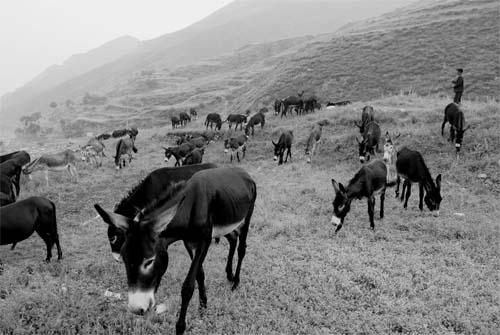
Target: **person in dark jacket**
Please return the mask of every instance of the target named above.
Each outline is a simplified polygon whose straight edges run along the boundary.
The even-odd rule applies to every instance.
[[[463,93],[464,87],[464,83],[462,75],[463,71],[463,69],[459,68],[457,70],[457,75],[458,75],[457,79],[452,81],[455,94],[454,101],[457,105],[461,103],[461,98]]]

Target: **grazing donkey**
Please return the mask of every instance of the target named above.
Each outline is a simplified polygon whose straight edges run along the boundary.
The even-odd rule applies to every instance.
[[[176,147],[163,147],[165,156],[164,161],[167,163],[172,156],[176,159],[176,162],[174,166],[180,166],[181,161],[188,155],[190,151],[194,149],[194,147],[191,143],[187,142],[186,142]]]
[[[465,132],[470,128],[470,124],[465,128],[465,120],[463,111],[459,107],[456,103],[450,103],[445,109],[444,119],[441,127],[442,135],[444,137],[444,128],[446,123],[449,122],[450,124],[450,134],[449,141],[455,142],[455,144],[457,155],[460,150],[463,140],[463,136]]]
[[[379,144],[381,136],[381,132],[380,127],[376,122],[373,121],[368,123],[365,127],[362,140],[360,141],[356,136],[356,141],[358,142],[359,156],[360,162],[363,163],[370,160],[371,155],[375,155],[375,152],[379,152]]]
[[[132,152],[137,153],[138,151],[135,145],[135,136],[130,138],[126,138],[118,140],[116,147],[115,164],[117,170],[121,169],[121,168],[126,166],[126,160],[122,156],[126,154],[129,156],[128,163],[130,164],[133,158]]]
[[[132,188],[122,200],[115,205],[114,212],[131,220],[142,210],[155,202],[164,192],[168,192],[179,183],[183,183],[192,177],[193,174],[199,171],[217,167],[215,164],[207,163],[180,167],[168,167],[157,169],[152,172],[145,178]],[[108,225],[107,235],[110,245],[113,258],[118,261],[120,260],[120,251],[125,240],[125,232],[116,227],[109,222],[105,221]],[[234,240],[228,239],[230,243]],[[236,238],[233,242],[236,243]]]
[[[48,171],[56,172],[60,172],[67,171],[71,178],[76,182],[78,182],[78,174],[75,165],[77,159],[74,152],[69,149],[67,149],[61,152],[53,154],[44,154],[30,163],[23,169],[23,173],[29,175],[30,179],[32,173],[40,170],[45,172],[46,185],[49,186]]]
[[[423,211],[423,205],[422,200],[424,200],[427,206],[430,211],[436,211],[435,213],[439,216],[439,209],[442,198],[440,193],[441,185],[441,173],[436,177],[435,184],[422,156],[419,152],[403,147],[397,154],[396,167],[398,176],[397,180],[396,195],[397,197],[399,194],[399,188],[402,177],[404,180],[401,196],[401,202],[405,196],[405,188],[406,190],[406,196],[404,204],[405,210],[407,207],[408,200],[411,194],[411,184],[414,182],[419,184],[419,209]],[[424,195],[424,189],[425,191],[425,198]]]
[[[310,134],[306,143],[305,154],[307,157],[307,163],[312,163],[312,158],[316,152],[321,142],[322,131],[322,127],[328,124],[328,120],[323,120],[313,125]]]
[[[384,218],[384,203],[386,186],[393,186],[387,184],[387,169],[385,163],[381,160],[375,160],[365,165],[364,164],[349,182],[347,188],[333,179],[331,181],[336,194],[333,203],[333,214],[331,220],[332,225],[336,227],[335,234],[341,229],[345,218],[351,207],[351,203],[353,199],[358,199],[367,198],[368,210],[370,225],[371,229],[375,229],[374,221],[375,195],[380,195],[380,218]]]
[[[361,123],[359,125],[356,121],[355,124],[359,129],[361,134],[364,134],[365,130],[365,128],[370,122],[374,121],[374,110],[372,106],[365,106],[362,111],[361,119]]]
[[[248,139],[248,135],[241,135],[239,136],[234,138],[226,139],[224,141],[224,153],[226,154],[230,152],[230,160],[232,163],[234,153],[236,153],[236,156],[239,163],[240,161],[239,153],[242,152],[242,158],[244,158],[246,153],[246,144]]]
[[[209,113],[206,117],[205,124],[207,130],[210,125],[211,130],[212,129],[215,124],[215,129],[220,131],[222,126],[222,120],[220,114],[216,113]]]
[[[12,177],[10,177],[2,173],[0,173],[0,207],[3,206],[10,204],[15,202],[17,198],[15,190],[15,182]],[[1,222],[0,225],[1,227]]]
[[[19,195],[20,189],[20,175],[22,170],[31,160],[30,155],[25,151],[16,151],[11,153],[0,156],[0,173],[5,176],[11,179],[16,189],[17,196]],[[5,179],[2,183],[6,183]]]
[[[198,114],[195,108],[190,108],[189,113],[191,117],[195,120],[199,119],[198,118]]]
[[[182,163],[183,166],[197,164],[201,164],[202,162],[203,157],[204,153],[204,148],[196,148],[187,154]]]
[[[48,263],[52,256],[52,246],[56,244],[59,261],[62,257],[62,253],[58,236],[55,204],[51,201],[45,198],[39,197],[31,197],[0,208],[0,245],[12,244],[11,249],[14,249],[17,243],[26,239],[36,231],[46,244],[47,251],[46,260]]]
[[[278,99],[275,99],[274,104],[274,111],[275,115],[279,115],[282,107],[282,100]]]
[[[191,122],[191,117],[188,113],[184,112],[181,112],[179,115],[180,122],[182,126],[186,126],[188,122]]]
[[[265,117],[264,113],[260,112],[257,113],[251,117],[246,126],[245,130],[245,134],[248,135],[249,135],[250,129],[252,130],[252,137],[254,134],[254,127],[259,124],[261,125],[261,128],[262,130],[265,124]]]
[[[163,275],[167,271],[169,261],[168,248],[174,242],[182,240],[192,260],[181,291],[182,303],[176,326],[176,334],[184,334],[186,326],[186,313],[197,281],[198,286],[200,307],[205,308],[207,304],[203,264],[213,237],[239,235],[238,260],[234,275],[232,269],[232,261],[237,244],[230,244],[230,252],[226,266],[226,276],[233,284],[231,289],[235,290],[239,286],[242,262],[246,253],[247,237],[257,195],[256,185],[254,181],[244,170],[237,168],[215,168],[197,172],[183,185],[173,188],[160,199],[156,205],[143,211],[133,221],[123,216],[105,211],[96,203],[95,208],[104,221],[125,232],[125,241],[120,251],[126,270],[128,286],[128,308],[132,313],[142,315],[155,306],[155,295]]]
[[[283,131],[279,138],[278,143],[272,142],[274,146],[274,158],[275,162],[279,158],[278,166],[279,165],[283,164],[283,156],[286,149],[287,153],[285,157],[285,164],[287,161],[289,156],[291,161],[292,159],[291,147],[292,145],[294,136],[293,135],[293,131],[291,130],[286,130],[288,131]]]
[[[247,115],[241,114],[229,114],[227,118],[224,122],[228,122],[229,129],[231,129],[233,124],[235,124],[235,130],[237,130],[238,126],[240,126],[240,130],[243,130],[243,127],[242,129],[244,123],[247,123]]]
[[[181,126],[181,119],[180,121],[179,117],[175,116],[171,116],[171,120],[172,128],[174,128],[174,129]]]

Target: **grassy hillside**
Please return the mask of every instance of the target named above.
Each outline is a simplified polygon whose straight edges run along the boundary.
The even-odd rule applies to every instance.
[[[66,81],[54,88],[52,77],[47,78],[46,84],[36,79],[37,87],[43,87],[44,91],[37,90],[33,91],[28,86],[2,98],[2,115],[14,117],[39,111],[46,111],[50,101],[65,101],[69,98],[74,100],[82,96],[87,92],[101,94],[107,93],[144,70],[160,72],[167,72],[176,67],[191,64],[233,51],[247,44],[268,42],[300,36],[333,32],[338,28],[350,21],[363,19],[386,12],[412,0],[381,0],[376,3],[367,0],[333,2],[322,0],[280,0],[258,1],[237,0],[224,7],[198,22],[182,30],[161,36],[152,40],[144,41],[136,48],[118,60],[111,62],[101,60],[100,67],[91,69],[83,66],[75,71],[72,67],[62,69],[62,73],[56,78],[65,77]],[[50,73],[54,74],[53,68]]]
[[[385,219],[376,221],[375,232],[369,229],[366,201],[355,201],[342,229],[336,236],[330,224],[333,195],[330,178],[347,182],[359,167],[354,137],[357,131],[353,124],[364,104],[359,104],[283,120],[270,115],[263,131],[259,129],[250,141],[246,159],[240,164],[258,183],[258,199],[249,234],[248,246],[239,289],[232,292],[225,278],[224,269],[228,246],[225,241],[211,247],[204,265],[208,294],[208,308],[203,315],[198,312],[198,297],[195,291],[188,313],[188,334],[375,334],[495,334],[499,328],[498,263],[499,256],[500,174],[498,148],[500,144],[500,111],[497,103],[465,102],[466,117],[473,129],[465,135],[462,157],[456,159],[453,146],[439,135],[442,107],[449,101],[438,98],[423,98],[414,95],[389,97],[369,102],[374,106],[383,131],[402,132],[398,146],[407,145],[422,152],[433,176],[443,173],[441,214],[438,218],[418,210],[418,195],[416,186],[406,211],[394,196],[393,189],[387,189]],[[170,250],[170,265],[157,294],[158,302],[167,302],[167,311],[161,315],[134,316],[126,311],[126,284],[124,266],[115,262],[110,255],[105,224],[99,220],[91,221],[95,214],[92,205],[95,201],[110,209],[140,179],[154,169],[164,165],[161,147],[171,127],[140,130],[137,145],[139,151],[130,168],[116,172],[109,157],[98,171],[85,166],[79,166],[80,184],[70,183],[66,175],[51,174],[51,188],[45,188],[43,174],[35,174],[32,182],[23,179],[21,196],[42,195],[56,202],[64,261],[44,264],[44,243],[36,236],[18,244],[13,252],[8,245],[0,247],[0,329],[7,334],[74,333],[161,334],[173,332],[180,301],[180,289],[190,261],[181,244],[174,244]],[[276,139],[280,128],[294,129],[293,163],[280,166],[273,162],[271,139]],[[325,118],[331,122],[324,130],[320,156],[312,166],[305,163],[304,147],[309,125]],[[205,161],[229,166],[220,141],[208,146]],[[104,297],[105,289],[122,294],[120,299]],[[192,130],[203,129],[201,119],[188,126]],[[107,156],[112,157],[113,142],[107,141]],[[477,178],[479,173],[486,173],[486,180]]]
[[[465,94],[468,98],[491,97],[500,98],[500,63],[498,59],[500,51],[498,23],[500,19],[500,3],[492,0],[469,1],[459,0],[445,2],[429,1],[400,10],[340,31],[338,36],[327,41],[309,44],[264,76],[259,76],[246,86],[247,90],[235,101],[242,102],[273,94],[283,96],[305,89],[309,94],[315,94],[326,100],[365,100],[402,91],[423,94],[452,94],[451,81],[454,77],[456,67],[465,68]]]
[[[225,114],[268,106],[277,97],[284,97],[305,89],[306,95],[315,94],[324,102],[328,100],[345,100],[362,101],[401,92],[415,92],[421,95],[436,94],[447,96],[452,94],[451,84],[456,66],[465,68],[465,99],[499,98],[500,86],[500,65],[498,61],[500,32],[497,28],[500,6],[494,0],[478,0],[472,1],[454,0],[445,2],[424,1],[376,18],[345,26],[336,34],[296,38],[263,44],[251,44],[225,55],[183,66],[130,73],[122,76],[111,86],[98,86],[108,96],[108,104],[101,106],[76,106],[70,110],[58,109],[55,117],[74,119],[74,115],[97,121],[86,129],[105,129],[122,125],[127,121],[134,122],[143,127],[168,122],[170,114],[196,106],[205,112],[217,112]],[[98,78],[93,74],[88,74],[66,85],[82,90],[90,77]],[[125,64],[114,63],[117,72],[124,70]],[[109,78],[104,70],[99,76],[103,83]],[[129,112],[114,113],[115,106]]]

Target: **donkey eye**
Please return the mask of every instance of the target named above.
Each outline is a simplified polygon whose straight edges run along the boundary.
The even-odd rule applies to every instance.
[[[109,240],[111,244],[112,244],[116,243],[117,239],[117,238],[116,234],[115,236],[111,237]]]
[[[154,264],[155,256],[152,257],[148,259],[144,260],[143,265],[144,270],[146,271]]]

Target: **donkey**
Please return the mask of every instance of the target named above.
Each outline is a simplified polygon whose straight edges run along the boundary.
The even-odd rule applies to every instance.
[[[220,114],[216,113],[211,113],[206,116],[205,124],[207,131],[208,129],[209,125],[212,130],[214,125],[215,125],[215,129],[220,131],[222,126],[222,122]]]
[[[11,179],[13,184],[16,189],[16,196],[19,196],[20,190],[20,177],[24,164],[21,164],[25,161],[21,161],[15,158],[0,163],[0,173],[5,176]]]
[[[358,127],[361,134],[364,134],[365,130],[365,128],[369,123],[374,121],[374,110],[372,106],[365,106],[362,111],[361,119],[362,119],[360,124],[359,125],[356,121],[355,124]]]
[[[11,249],[14,249],[17,243],[26,239],[32,235],[35,230],[42,239],[43,239],[46,245],[47,249],[46,261],[49,262],[52,256],[52,248],[55,243],[58,253],[58,259],[63,258],[58,236],[55,204],[51,201],[45,198],[39,197],[31,197],[0,208],[0,245],[12,244]]]
[[[188,122],[191,122],[191,118],[189,114],[185,112],[181,112],[179,115],[180,123],[182,126],[186,126]]]
[[[71,179],[74,179],[75,182],[78,182],[78,174],[75,165],[77,159],[74,152],[69,149],[67,149],[61,152],[53,154],[44,154],[30,163],[23,169],[23,173],[29,175],[30,179],[32,173],[40,170],[45,172],[46,185],[49,186],[48,171],[59,172],[67,171]]]
[[[202,162],[203,157],[204,153],[204,148],[196,148],[189,152],[188,154],[184,159],[182,163],[183,166],[197,164],[201,164]]]
[[[181,291],[182,302],[179,317],[176,324],[176,334],[185,333],[187,309],[193,293],[196,281],[198,285],[200,307],[205,308],[207,304],[203,264],[213,238],[235,234],[239,235],[238,261],[234,275],[232,269],[232,261],[237,244],[230,244],[230,252],[226,268],[227,277],[232,283],[233,291],[239,286],[241,267],[246,251],[246,241],[257,194],[255,181],[243,170],[238,168],[216,168],[198,172],[181,187],[173,189],[162,202],[160,206],[156,206],[151,209],[147,208],[133,220],[114,213],[108,213],[96,203],[95,208],[104,220],[125,232],[125,241],[120,251],[126,270],[129,293],[128,298],[128,308],[132,313],[142,315],[155,305],[155,294],[159,286],[161,278],[168,268],[168,246],[182,239],[192,261]]]
[[[286,130],[288,131],[283,131],[279,138],[278,143],[272,142],[274,146],[274,161],[278,160],[279,157],[279,160],[278,165],[284,164],[283,163],[283,156],[286,149],[287,153],[285,157],[285,164],[287,161],[289,156],[291,161],[292,159],[291,147],[292,145],[294,136],[293,135],[293,131],[291,130]]]
[[[446,123],[449,122],[450,124],[450,137],[448,141],[455,142],[456,151],[457,155],[460,150],[463,140],[463,136],[465,132],[470,128],[470,125],[464,128],[465,124],[465,120],[463,111],[459,107],[456,103],[451,103],[445,107],[444,118],[441,128],[442,136],[444,136],[444,128]]]
[[[179,117],[175,116],[171,116],[171,120],[172,128],[174,129],[180,126],[181,126],[181,119],[180,121]]]
[[[396,195],[397,197],[399,194],[399,188],[402,177],[404,180],[401,196],[401,202],[405,196],[405,188],[406,190],[406,196],[404,204],[405,210],[407,207],[408,200],[411,194],[411,185],[414,181],[419,183],[419,209],[423,211],[423,204],[422,200],[424,200],[429,210],[434,211],[439,216],[439,209],[442,198],[440,193],[441,185],[441,173],[437,176],[434,182],[422,156],[418,151],[411,150],[404,146],[397,154],[396,167],[398,176],[397,180]],[[424,189],[426,194],[424,195]]]
[[[159,198],[163,192],[168,192],[179,183],[183,183],[192,177],[193,174],[199,171],[209,169],[216,168],[216,164],[206,163],[180,167],[168,167],[157,169],[152,172],[129,191],[125,197],[118,203],[114,206],[114,213],[124,216],[131,220],[142,210]],[[111,224],[108,224],[107,234],[113,258],[118,261],[120,260],[120,251],[125,240],[125,233]]]
[[[354,176],[346,187],[332,179],[332,184],[335,191],[335,198],[333,202],[333,214],[331,220],[332,225],[336,227],[335,234],[341,229],[345,218],[351,207],[351,203],[353,199],[358,199],[367,198],[368,210],[370,225],[371,229],[375,229],[374,221],[375,195],[380,195],[380,218],[384,218],[384,204],[386,187],[391,185],[387,185],[387,168],[383,161],[379,160],[375,160],[363,166]]]
[[[246,126],[245,130],[245,134],[248,135],[249,135],[251,128],[252,134],[250,135],[254,136],[254,127],[259,124],[261,125],[261,128],[262,130],[265,124],[265,117],[264,113],[259,112],[257,113],[251,117]]]
[[[383,159],[386,164],[387,170],[387,182],[391,184],[397,182],[397,172],[396,168],[397,152],[395,141],[399,138],[401,134],[396,135],[392,137],[390,135],[387,131],[385,137],[384,152]]]
[[[375,152],[379,152],[379,144],[381,136],[381,132],[380,127],[376,122],[373,121],[368,123],[365,127],[362,140],[360,141],[356,136],[356,140],[358,144],[359,154],[359,159],[361,163],[363,163],[370,160],[371,155],[375,155]]]
[[[308,139],[306,143],[305,154],[307,157],[307,163],[311,163],[312,162],[312,158],[316,152],[321,142],[322,131],[322,127],[328,124],[328,120],[323,120],[313,125],[310,132]]]
[[[229,114],[225,122],[228,122],[229,129],[231,129],[234,122],[235,126],[235,130],[237,130],[238,126],[240,126],[240,130],[243,130],[243,127],[242,129],[244,123],[247,123],[247,116],[243,114]]]
[[[248,136],[246,135],[241,135],[239,136],[234,138],[226,139],[224,141],[224,153],[226,154],[230,152],[230,162],[232,162],[234,153],[236,153],[236,156],[239,163],[240,161],[239,153],[242,152],[242,158],[244,158],[246,153],[246,144],[248,140]]]
[[[287,98],[283,99],[281,103],[282,107],[282,112],[281,117],[286,116],[286,115],[291,108],[296,108],[297,110],[297,114],[300,114],[304,107],[304,101],[302,97],[305,91],[301,91],[303,92],[297,94],[297,96],[288,96]]]
[[[191,143],[187,142],[175,147],[163,147],[165,156],[164,161],[167,163],[172,156],[176,159],[176,162],[174,166],[180,166],[181,161],[188,155],[190,151],[194,149],[194,147]]]
[[[23,166],[27,164],[31,161],[31,158],[29,154],[25,151],[16,151],[11,153],[3,155],[0,156],[0,164],[8,160],[14,160],[19,164],[23,165]]]
[[[274,112],[276,116],[279,115],[282,107],[282,100],[278,99],[275,99],[274,104]]]
[[[13,177],[10,177],[2,173],[0,173],[0,207],[3,206],[10,204],[15,202],[17,198],[16,193],[15,186],[15,182]]]
[[[120,139],[117,143],[116,148],[115,161],[116,171],[126,166],[126,160],[121,157],[126,154],[129,156],[128,163],[130,164],[133,158],[132,152],[137,153],[138,151],[135,145],[135,137],[126,138]]]
[[[191,117],[195,120],[199,119],[198,118],[198,114],[195,108],[190,108],[189,113]]]

